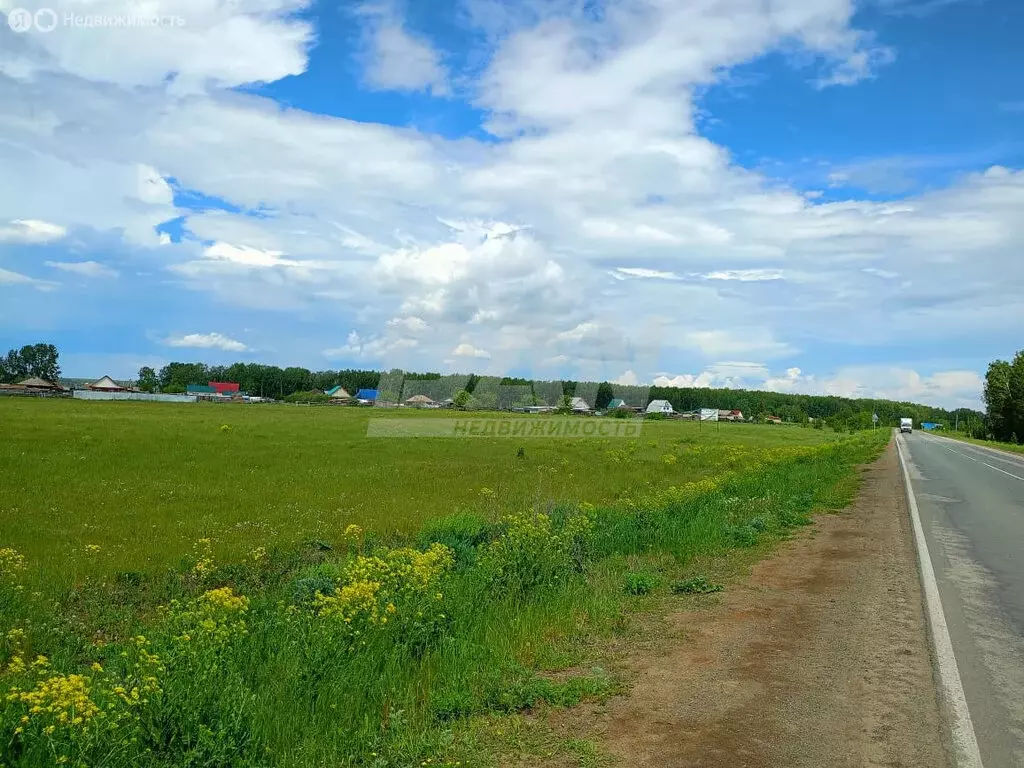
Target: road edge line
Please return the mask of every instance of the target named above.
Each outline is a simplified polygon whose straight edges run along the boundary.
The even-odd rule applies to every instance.
[[[949,633],[926,539],[904,454],[901,437],[896,434],[895,439],[913,526],[920,577],[929,623],[933,652],[941,683],[946,714],[951,727],[951,735],[957,768],[983,768],[981,757]]]
[[[1004,461],[1010,464],[1015,464],[1024,466],[1024,454],[964,441],[944,435],[933,433],[928,433],[928,438],[936,438],[946,442],[959,445],[966,448],[972,448],[984,453],[988,453],[999,460]]]

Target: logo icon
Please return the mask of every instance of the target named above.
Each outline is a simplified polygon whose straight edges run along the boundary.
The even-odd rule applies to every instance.
[[[34,15],[34,22],[37,29],[41,32],[49,32],[54,30],[58,23],[58,18],[56,12],[49,8],[40,8]]]
[[[17,33],[24,33],[30,30],[33,25],[33,16],[31,12],[22,8],[13,8],[7,15],[7,21],[10,28]]]

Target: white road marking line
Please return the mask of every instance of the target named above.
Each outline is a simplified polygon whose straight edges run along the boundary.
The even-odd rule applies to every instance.
[[[976,458],[972,457],[967,454],[957,451],[943,445],[942,447],[951,452],[969,459],[997,471],[1021,481],[1024,481],[1024,477],[1014,474]]]
[[[945,444],[950,443],[956,444],[967,450],[980,453],[986,456],[992,460],[1024,469],[1024,455],[1015,454],[984,446],[971,443],[967,443],[944,436],[932,434],[928,434],[927,439]]]
[[[950,721],[957,768],[983,768],[981,757],[943,610],[931,559],[903,450],[901,437],[897,434],[896,443],[912,519],[918,558],[919,570],[925,599],[935,656]]]

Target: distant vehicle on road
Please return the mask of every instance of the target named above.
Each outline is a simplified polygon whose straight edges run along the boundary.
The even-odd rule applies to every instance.
[[[901,418],[900,423],[900,429],[901,433],[912,433],[913,429],[913,423],[911,418]]]

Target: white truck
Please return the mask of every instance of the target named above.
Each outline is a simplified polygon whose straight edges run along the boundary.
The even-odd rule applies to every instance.
[[[900,433],[912,433],[913,429],[913,422],[911,418],[900,418]]]

